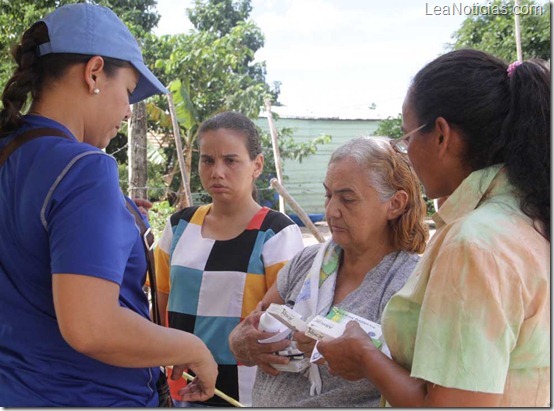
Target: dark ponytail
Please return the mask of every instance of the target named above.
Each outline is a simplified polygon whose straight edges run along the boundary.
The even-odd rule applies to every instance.
[[[521,207],[525,214],[535,220],[540,222],[546,238],[550,239],[550,200],[551,196],[550,179],[550,70],[539,61],[525,61],[515,69],[509,80],[510,92],[510,109],[504,121],[501,133],[505,142],[505,163],[507,167],[509,179],[521,192]]]
[[[510,181],[519,191],[522,211],[539,225],[539,230],[550,242],[550,72],[546,66],[536,61],[527,61],[516,67],[509,77],[507,70],[508,65],[500,59],[481,51],[465,49],[447,53],[428,64],[415,76],[409,92],[409,100],[421,124],[430,124],[427,129],[433,127],[434,121],[439,115],[461,131],[466,144],[463,160],[472,170],[479,170],[500,163],[505,163]]]
[[[27,30],[22,36],[21,43],[13,48],[11,53],[17,65],[17,68],[12,76],[5,85],[2,97],[3,108],[0,112],[0,129],[4,136],[19,127],[23,121],[21,112],[27,102],[27,98],[30,92],[33,98],[36,94],[38,85],[40,81],[40,76],[37,70],[37,64],[38,57],[36,51],[38,45],[49,41],[47,29],[45,23],[37,23]]]

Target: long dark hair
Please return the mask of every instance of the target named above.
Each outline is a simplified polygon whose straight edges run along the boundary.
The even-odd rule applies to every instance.
[[[520,206],[523,212],[540,225],[539,230],[550,242],[550,70],[543,62],[532,60],[523,62],[508,74],[508,65],[500,59],[480,51],[467,49],[450,52],[434,60],[417,73],[409,90],[409,102],[421,124],[429,124],[426,131],[432,128],[437,117],[443,117],[461,131],[466,144],[463,161],[475,171],[499,163],[505,163],[510,181],[519,191],[521,198]]]
[[[31,26],[23,35],[20,43],[13,48],[11,53],[16,63],[17,67],[12,76],[5,85],[2,95],[3,108],[0,112],[0,138],[6,136],[21,126],[23,119],[21,112],[25,107],[30,94],[32,100],[38,99],[45,83],[62,77],[71,65],[87,63],[93,56],[89,55],[63,53],[55,54],[49,54],[39,57],[36,52],[39,45],[49,41],[47,26],[41,21]],[[129,63],[118,59],[104,57],[104,70],[107,76],[113,76],[120,67],[131,67]]]

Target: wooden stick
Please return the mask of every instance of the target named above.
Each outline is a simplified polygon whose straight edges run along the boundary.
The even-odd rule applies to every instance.
[[[278,135],[277,130],[274,123],[272,114],[271,109],[271,104],[268,99],[264,101],[268,117],[268,121],[270,132],[272,144],[277,180],[281,185],[283,183],[282,174],[281,160],[278,143]],[[279,211],[283,214],[285,211],[284,204],[284,200],[281,195],[279,198]]]
[[[177,153],[179,167],[180,169],[184,193],[187,204],[184,206],[192,206],[192,198],[190,190],[190,186],[186,174],[186,168],[184,160],[182,144],[181,143],[180,130],[176,115],[175,108],[172,96],[172,93],[168,93],[167,96],[169,109],[171,117]]]
[[[521,41],[520,19],[519,13],[514,13],[515,35],[517,61],[522,62],[523,60]],[[515,0],[515,6],[519,8],[520,3],[519,0]]]
[[[270,182],[270,186],[278,192],[280,196],[284,198],[287,203],[295,212],[308,229],[311,231],[314,236],[320,243],[324,243],[325,239],[310,219],[306,213],[291,195],[287,191],[282,184],[278,182],[276,178],[272,178]]]
[[[238,401],[224,393],[216,388],[215,391],[215,395],[223,399],[236,407],[246,407]],[[194,377],[186,372],[183,372],[182,377],[188,380],[189,381],[193,381]]]

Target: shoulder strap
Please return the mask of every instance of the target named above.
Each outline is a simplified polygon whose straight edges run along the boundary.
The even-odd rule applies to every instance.
[[[154,237],[150,228],[147,227],[138,211],[130,204],[128,199],[126,197],[126,207],[135,219],[135,222],[140,230],[140,234],[143,244],[145,252],[147,264],[147,272],[150,285],[153,321],[157,324],[161,325],[161,321],[156,292],[157,292],[156,281],[154,258],[153,252],[152,250],[154,242]]]
[[[35,128],[21,134],[17,136],[4,147],[0,151],[0,166],[4,164],[8,157],[18,148],[29,141],[39,137],[46,136],[62,137],[70,139],[65,133],[58,129],[54,128]]]
[[[129,203],[126,198],[126,204],[127,208],[135,218],[135,221],[140,230],[141,237],[145,251],[147,263],[147,269],[149,278],[153,311],[154,322],[161,325],[156,293],[156,284],[154,259],[152,249],[154,237],[150,230],[144,222],[141,216]],[[58,129],[54,128],[47,128],[45,127],[32,129],[17,136],[4,147],[0,151],[0,166],[4,164],[8,157],[18,148],[24,144],[38,137],[47,136],[61,137],[71,139],[65,133]]]

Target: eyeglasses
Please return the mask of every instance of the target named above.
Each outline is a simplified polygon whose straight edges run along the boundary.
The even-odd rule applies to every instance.
[[[407,154],[408,152],[408,140],[411,135],[425,127],[428,124],[423,124],[417,128],[405,134],[401,137],[397,139],[393,139],[389,141],[394,150],[402,154]]]

